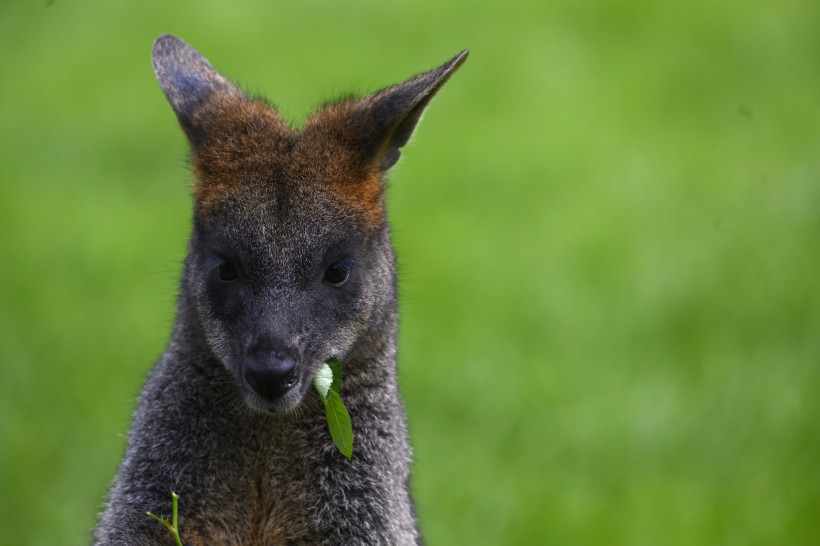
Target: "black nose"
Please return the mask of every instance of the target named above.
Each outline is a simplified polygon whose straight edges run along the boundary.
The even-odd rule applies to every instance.
[[[259,341],[246,352],[245,367],[245,378],[247,382],[260,397],[272,402],[281,397],[291,389],[296,381],[296,362],[292,351],[288,350],[283,344],[270,339],[265,339]]]

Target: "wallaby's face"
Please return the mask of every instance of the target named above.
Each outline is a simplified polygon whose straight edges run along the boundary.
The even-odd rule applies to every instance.
[[[394,264],[384,213],[384,172],[393,165],[430,99],[466,56],[466,52],[439,68],[358,101],[341,102],[316,112],[299,132],[289,128],[269,104],[246,97],[188,45],[173,36],[161,36],[154,45],[154,70],[191,144],[195,179],[194,227],[183,287],[191,301],[212,353],[229,370],[248,406],[273,413],[297,407],[322,363],[333,357],[343,360],[359,343],[367,343],[368,333],[394,311]]]
[[[385,228],[363,225],[318,184],[304,192],[276,191],[272,188],[244,191],[206,212],[197,210],[188,274],[199,317],[214,354],[229,368],[247,402],[254,407],[273,410],[288,409],[298,404],[320,364],[332,357],[343,359],[383,310],[390,307],[392,276],[392,256]]]

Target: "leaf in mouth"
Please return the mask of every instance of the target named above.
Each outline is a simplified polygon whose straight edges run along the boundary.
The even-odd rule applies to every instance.
[[[340,453],[349,459],[352,457],[353,443],[352,425],[350,416],[340,396],[341,390],[342,370],[339,360],[334,358],[323,364],[314,378],[314,385],[324,404],[327,423],[333,441]]]

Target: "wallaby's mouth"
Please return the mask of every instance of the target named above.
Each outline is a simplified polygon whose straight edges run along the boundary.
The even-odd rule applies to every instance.
[[[249,378],[247,373],[241,389],[246,403],[253,409],[267,413],[275,414],[284,413],[294,409],[300,404],[304,396],[306,383],[298,377],[294,377],[286,381],[270,384],[260,383],[258,378]]]

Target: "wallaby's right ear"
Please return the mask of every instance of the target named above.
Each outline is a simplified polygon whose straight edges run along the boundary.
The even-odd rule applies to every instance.
[[[153,44],[152,63],[156,78],[172,107],[180,123],[192,141],[199,128],[196,113],[199,107],[217,91],[229,98],[244,99],[244,94],[214,69],[212,65],[197,51],[191,46],[175,36],[166,34],[158,37]]]

